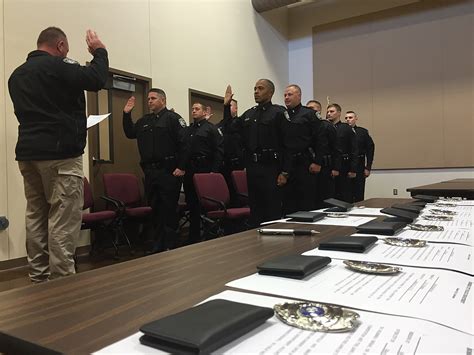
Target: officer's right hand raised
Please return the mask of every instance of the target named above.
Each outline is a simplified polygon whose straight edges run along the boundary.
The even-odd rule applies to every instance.
[[[125,106],[124,107],[123,112],[127,113],[131,112],[135,105],[135,97],[133,96],[131,96],[128,100]]]

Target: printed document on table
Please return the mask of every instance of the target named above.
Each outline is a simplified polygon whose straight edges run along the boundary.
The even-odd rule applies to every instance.
[[[354,207],[354,208],[347,212],[343,212],[341,213],[352,215],[377,216],[385,216],[387,215],[381,212],[381,208],[358,207]],[[324,213],[326,209],[327,208],[322,208],[324,209],[319,209],[311,212],[320,212]]]
[[[308,331],[285,325],[275,316],[257,328],[217,350],[212,354],[260,354],[264,355],[283,354],[394,354],[468,354],[468,349],[473,348],[473,339],[470,335],[436,324],[427,321],[362,311],[356,311],[360,315],[358,327],[351,332],[339,333],[324,333]],[[143,334],[139,332],[101,350],[96,354],[145,354],[149,353],[160,354],[164,352],[139,344],[139,337]],[[294,302],[286,299],[233,291],[225,291],[208,299],[223,299],[265,307],[272,307],[277,303]]]
[[[311,225],[326,225],[343,226],[356,227],[360,225],[368,222],[375,219],[377,217],[355,216],[349,216],[342,218],[330,217],[326,217],[321,220],[314,222],[299,222],[291,221],[287,218],[278,220],[270,221],[262,223],[261,225],[266,225],[276,223],[293,223]]]
[[[405,229],[396,235],[396,236],[400,238],[425,240],[431,242],[446,243],[450,243],[466,245],[473,246],[473,240],[471,231],[468,229],[446,228],[442,231],[420,231]],[[384,236],[379,236],[377,237],[381,238]]]
[[[105,119],[110,116],[111,113],[106,113],[108,114],[98,115],[89,115],[89,117],[87,119],[87,129],[99,123]]]
[[[425,225],[433,225],[442,226],[445,228],[455,228],[472,230],[473,228],[472,220],[466,219],[459,219],[453,218],[453,220],[449,221],[444,221],[428,220],[424,219],[420,216],[413,223]]]
[[[473,261],[474,255],[474,247],[455,244],[427,243],[426,247],[403,247],[386,244],[383,240],[378,240],[374,246],[364,253],[355,253],[349,252],[314,249],[306,252],[302,255],[312,255],[327,256],[333,258],[345,260],[353,260],[418,267],[459,271],[470,275],[474,275],[474,266]],[[357,234],[359,236],[365,236],[367,235]]]
[[[335,304],[358,309],[429,320],[474,335],[473,324],[473,302],[472,289],[473,277],[464,274],[441,270],[407,267],[403,267],[402,272],[394,275],[379,275],[359,273],[348,269],[341,260],[334,259],[327,267],[301,280],[255,274],[228,283],[227,286],[237,288],[281,296]]]

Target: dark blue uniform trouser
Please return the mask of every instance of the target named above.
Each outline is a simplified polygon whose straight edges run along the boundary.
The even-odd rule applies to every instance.
[[[178,225],[178,218],[177,207],[181,186],[181,178],[174,177],[170,168],[144,168],[145,178],[145,191],[148,203],[152,207],[153,213],[152,221],[153,225],[154,243],[153,251],[159,251],[173,248],[176,241],[176,232]]]
[[[251,215],[250,222],[252,227],[256,227],[260,225],[260,223],[281,218],[282,209],[281,202],[281,193],[280,189],[277,185],[277,179],[279,172],[279,164],[276,162],[263,163],[259,162],[249,162],[246,167],[249,198],[249,206],[251,210]]]

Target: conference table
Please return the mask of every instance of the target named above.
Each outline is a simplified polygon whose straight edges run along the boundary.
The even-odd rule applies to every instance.
[[[474,179],[466,178],[460,178],[458,179],[448,180],[437,183],[420,186],[415,187],[407,188],[407,191],[413,196],[420,194],[432,195],[436,196],[445,197],[460,197],[468,199],[474,199]]]
[[[1,293],[0,302],[0,331],[25,341],[70,354],[91,353],[137,332],[141,325],[188,308],[225,289],[227,282],[255,273],[257,264],[280,255],[299,254],[317,247],[322,240],[341,235],[349,235],[355,232],[355,228],[318,225],[316,229],[321,233],[311,236],[286,237],[278,236],[260,236],[256,230],[252,230],[109,266],[41,284],[15,289]],[[406,202],[406,199],[371,199],[358,203],[367,207],[385,207],[397,202]],[[297,225],[285,224],[286,229]]]

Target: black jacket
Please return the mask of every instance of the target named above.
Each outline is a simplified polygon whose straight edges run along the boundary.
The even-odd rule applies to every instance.
[[[190,125],[187,130],[187,144],[189,148],[188,154],[189,158],[186,170],[191,172],[209,170],[213,172],[219,172],[222,166],[224,153],[223,136],[214,125],[205,119],[198,122],[195,122]]]
[[[86,141],[86,122],[84,90],[97,91],[104,87],[108,76],[108,55],[105,49],[99,48],[94,53],[94,57],[89,66],[81,66],[76,62],[70,59],[51,55],[44,51],[36,50],[28,54],[27,61],[16,69],[9,78],[8,85],[16,116],[19,122],[19,133],[16,148],[16,160],[51,160],[71,158],[79,156],[83,154]]]
[[[350,172],[357,172],[358,154],[358,149],[356,137],[355,132],[349,124],[340,121],[335,124],[337,135],[337,140],[336,145],[339,156],[336,157],[335,170],[343,173]]]
[[[184,171],[186,164],[186,147],[184,142],[186,125],[184,120],[176,113],[165,108],[157,114],[151,113],[144,116],[135,123],[132,122],[131,113],[123,113],[123,126],[125,134],[128,138],[137,140],[141,161],[142,164],[162,162],[166,159],[173,157],[178,168]]]
[[[280,117],[279,119],[282,123],[283,159],[283,171],[291,173],[296,161],[303,161],[309,164],[314,163],[319,165],[323,165],[323,152],[329,150],[328,145],[327,138],[320,126],[320,122],[316,115],[315,111],[300,104],[292,109],[287,109],[286,111],[279,113]],[[295,157],[301,154],[305,159]]]
[[[372,167],[373,160],[374,158],[375,146],[374,142],[369,133],[367,129],[355,125],[354,128],[356,135],[357,142],[358,146],[358,152],[359,156],[358,163],[358,168],[357,172],[363,172],[365,168],[370,171]]]

